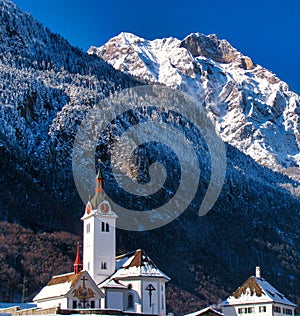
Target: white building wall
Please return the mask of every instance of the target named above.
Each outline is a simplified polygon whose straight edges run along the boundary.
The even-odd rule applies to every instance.
[[[127,280],[125,279],[121,281],[125,286],[129,287],[128,290],[124,291],[123,298],[123,310],[129,311],[133,311],[137,313],[142,313],[142,301],[141,294],[142,284],[141,280]],[[129,293],[133,295],[133,302],[134,308],[132,309],[128,309],[128,297]]]
[[[58,299],[46,300],[38,302],[37,303],[37,308],[46,308],[59,307],[63,309],[68,309],[68,302],[67,298],[56,298]]]
[[[127,279],[121,280],[122,284],[123,284],[129,288],[126,290],[114,290],[120,294],[111,295],[112,290],[107,289],[106,294],[106,308],[119,309],[130,312],[153,314],[165,315],[166,313],[165,283],[165,279],[151,278],[142,278],[133,280]],[[145,289],[151,284],[156,290],[152,292],[151,307],[150,302],[149,291]],[[128,301],[129,295],[133,295],[133,307],[131,308],[128,307]],[[120,303],[122,301],[123,304],[117,303],[117,299]],[[122,294],[122,300],[121,298],[121,292]]]
[[[115,245],[116,243],[115,238],[115,223],[116,215],[102,214],[98,210],[97,214],[86,216],[83,219],[84,230],[83,243],[83,269],[88,271],[91,276],[97,284],[102,282],[115,272],[115,252],[116,254]],[[104,223],[104,231],[103,228],[102,223]],[[108,232],[107,229],[107,223],[108,225]]]
[[[143,313],[154,314],[164,315],[166,314],[166,310],[165,285],[165,280],[163,279],[158,279],[157,278],[150,280],[152,279],[145,280],[143,281],[142,290]],[[147,288],[151,283],[155,290],[156,291],[152,291],[151,307],[150,304],[150,299],[149,292]]]
[[[222,307],[222,312],[227,316],[292,316],[285,313],[283,313],[283,308],[288,309],[292,309],[293,311],[293,316],[294,314],[294,309],[293,307],[281,304],[267,303],[263,303],[261,302],[257,304],[248,304]],[[280,308],[281,312],[275,312],[274,310],[274,306],[276,306]],[[253,312],[249,312],[249,307],[252,311]],[[265,312],[263,307],[265,307],[266,311]],[[240,309],[243,309],[241,314]],[[246,311],[245,309],[247,309],[247,313]]]
[[[106,292],[106,304],[105,308],[111,309],[124,310],[123,293],[124,292],[112,289],[110,291],[109,288]]]
[[[161,314],[159,313],[160,301],[160,282],[154,280],[150,280],[148,281],[143,281],[142,292],[142,302],[143,308],[142,312],[144,313],[151,314]],[[154,288],[156,289],[152,291],[151,300],[151,307],[150,304],[150,300],[149,291],[145,289],[151,284]]]
[[[102,215],[99,219],[97,216],[94,227],[95,228],[94,235],[94,281],[98,284],[106,279],[110,276],[115,272],[115,256],[116,252],[115,229],[115,217],[108,215]],[[109,231],[105,230],[108,223]],[[104,232],[102,229],[102,223],[104,223]]]
[[[290,306],[288,305],[275,303],[273,306],[273,316],[292,316],[289,314],[288,314],[286,310],[289,309],[287,310],[292,310],[292,315],[296,315],[295,314],[295,307]],[[280,312],[275,311],[275,307],[279,307],[280,308]]]
[[[90,216],[90,217],[85,219],[83,223],[83,270],[87,270],[93,279],[94,271],[94,262],[93,257],[94,259],[94,253],[93,240],[95,229],[94,227],[95,223],[94,217]]]

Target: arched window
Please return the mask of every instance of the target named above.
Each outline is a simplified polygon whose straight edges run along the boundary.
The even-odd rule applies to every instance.
[[[133,309],[134,305],[133,295],[131,294],[129,294],[127,300],[127,309]]]
[[[103,221],[101,224],[102,228],[101,226],[101,231],[105,232],[105,223]]]
[[[110,224],[106,223],[106,232],[109,232],[109,225]]]

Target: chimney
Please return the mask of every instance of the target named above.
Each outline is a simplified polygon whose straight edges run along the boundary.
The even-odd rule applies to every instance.
[[[261,270],[259,266],[257,266],[256,269],[256,275],[255,273],[256,277],[257,278],[261,278]]]

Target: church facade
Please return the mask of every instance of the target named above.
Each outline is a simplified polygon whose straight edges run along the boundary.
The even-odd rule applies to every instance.
[[[44,288],[33,299],[38,308],[60,307],[62,309],[93,309],[116,310],[135,313],[166,315],[165,285],[170,279],[154,263],[143,250],[139,249],[130,253],[122,255],[116,257],[116,222],[117,216],[113,211],[108,200],[106,200],[103,188],[103,180],[100,169],[96,177],[95,196],[88,201],[82,218],[83,224],[83,265],[80,260],[79,247],[77,249],[76,259],[74,263],[74,272],[63,275],[54,276]]]

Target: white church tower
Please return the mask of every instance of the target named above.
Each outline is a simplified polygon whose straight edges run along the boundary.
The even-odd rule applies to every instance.
[[[83,269],[87,271],[97,284],[101,283],[112,275],[115,271],[116,242],[115,239],[115,224],[117,216],[111,209],[109,202],[105,198],[105,194],[103,188],[103,179],[100,168],[100,162],[99,164],[99,169],[96,178],[95,194],[93,198],[89,200],[86,206],[84,216],[82,217],[83,225]]]

